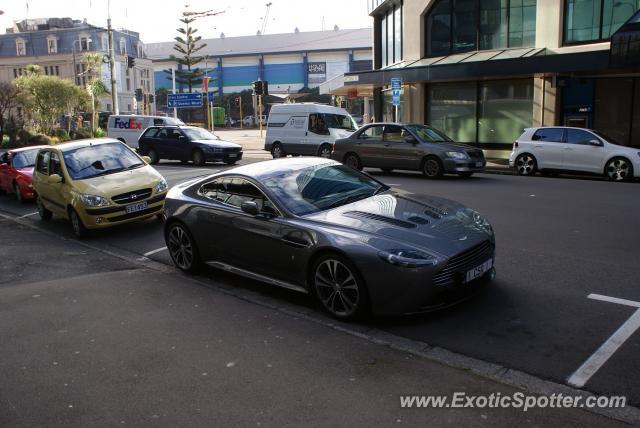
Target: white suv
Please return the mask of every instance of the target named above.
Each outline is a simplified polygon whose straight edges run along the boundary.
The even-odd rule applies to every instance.
[[[560,171],[576,172],[603,175],[614,181],[629,181],[636,177],[640,177],[640,149],[622,146],[612,143],[610,139],[595,131],[581,128],[563,127],[550,127],[527,128],[521,136],[514,142],[512,152],[509,159],[510,166],[514,168],[519,175],[533,175],[537,172]]]

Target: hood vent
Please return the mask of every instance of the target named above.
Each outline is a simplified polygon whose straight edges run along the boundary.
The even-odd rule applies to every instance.
[[[342,215],[349,217],[360,219],[374,220],[390,224],[396,226],[409,229],[416,228],[416,224],[401,220],[372,213],[357,211],[346,211]]]

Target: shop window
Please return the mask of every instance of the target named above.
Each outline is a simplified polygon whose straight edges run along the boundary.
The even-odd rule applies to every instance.
[[[535,46],[536,9],[536,0],[435,0],[425,16],[427,56],[431,57],[448,55],[453,53],[480,50]]]
[[[532,80],[523,80],[484,82],[480,84],[480,94],[478,102],[478,143],[503,144],[510,144],[522,133],[524,129],[532,125],[533,109],[533,85]]]
[[[477,141],[476,135],[477,107],[477,85],[474,83],[443,84],[431,85],[429,91],[429,109],[428,116],[430,125],[440,130],[457,142],[474,143]]]
[[[576,43],[606,40],[616,31],[634,14],[640,9],[640,0],[565,0],[565,22],[564,41],[569,44]]]

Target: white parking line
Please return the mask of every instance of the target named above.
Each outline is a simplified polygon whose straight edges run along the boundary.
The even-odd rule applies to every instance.
[[[639,308],[611,335],[607,341],[578,368],[569,378],[567,382],[571,385],[582,388],[589,380],[633,333],[640,328],[640,302],[596,294],[590,294],[587,298]]]
[[[161,252],[168,249],[167,248],[166,246],[148,252],[142,255],[146,257],[147,257],[154,254]]]
[[[25,218],[38,214],[37,210],[36,212],[34,212],[27,214],[23,215],[19,217],[17,217],[21,219]]]

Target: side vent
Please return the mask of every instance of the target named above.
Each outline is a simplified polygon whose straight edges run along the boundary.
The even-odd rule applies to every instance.
[[[416,228],[416,224],[401,220],[376,214],[358,211],[346,211],[342,215],[353,218],[362,219],[373,220],[386,223],[397,226],[409,229]]]

